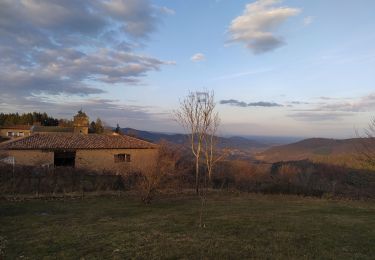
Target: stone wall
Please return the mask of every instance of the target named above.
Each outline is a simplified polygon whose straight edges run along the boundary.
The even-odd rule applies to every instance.
[[[100,172],[109,171],[119,174],[128,171],[140,171],[155,167],[158,153],[157,149],[93,149],[89,150],[76,150],[75,167],[78,168],[84,168]],[[44,164],[54,164],[54,151],[30,150],[12,150],[6,152],[10,156],[14,156],[16,164],[34,166],[40,166]],[[115,154],[130,154],[130,162],[115,162]]]
[[[54,160],[54,154],[52,151],[32,150],[12,150],[5,152],[10,156],[11,156],[15,157],[15,163],[19,165],[36,166],[40,166],[44,164],[52,164],[53,166]]]
[[[77,150],[76,157],[76,168],[87,168],[92,170],[101,171],[111,171],[116,173],[120,173],[125,171],[129,171],[146,170],[150,168],[155,167],[157,158],[157,149],[104,149],[96,150]],[[116,154],[130,154],[130,162],[115,162],[115,158],[114,158]]]

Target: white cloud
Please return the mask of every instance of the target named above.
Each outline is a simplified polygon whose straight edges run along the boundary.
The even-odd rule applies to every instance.
[[[191,61],[196,62],[204,61],[206,59],[204,54],[202,53],[198,53],[194,54],[191,58]]]
[[[246,47],[250,49],[253,53],[258,54],[274,50],[284,44],[283,39],[279,36],[274,35],[273,31],[290,17],[297,15],[301,9],[285,7],[277,7],[276,5],[280,3],[280,0],[259,0],[255,2],[247,5],[242,15],[235,18],[231,23],[229,30],[232,42],[240,42],[246,44]]]
[[[375,93],[372,93],[365,96],[363,96],[357,99],[354,99],[350,101],[342,101],[324,104],[319,107],[318,109],[324,111],[331,111],[352,112],[370,112],[375,110]]]
[[[122,24],[122,30],[134,37],[143,37],[147,36],[150,32],[154,31],[157,20],[154,9],[148,0],[110,0],[97,4],[101,7],[100,11],[106,11],[111,18],[121,22]]]
[[[175,10],[168,8],[164,6],[162,7],[160,7],[160,11],[165,14],[171,15],[175,15]]]
[[[310,16],[306,17],[305,17],[303,21],[303,22],[305,26],[309,25],[314,21],[314,17]]]
[[[359,113],[371,112],[375,110],[375,93],[371,93],[367,95],[357,98],[345,99],[325,97],[319,97],[324,102],[314,103],[310,103],[311,107],[302,109],[293,109],[294,113],[287,115],[297,120],[310,121],[334,121],[341,120],[346,117],[354,116]]]

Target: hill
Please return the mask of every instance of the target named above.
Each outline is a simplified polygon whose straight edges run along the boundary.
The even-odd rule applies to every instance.
[[[307,159],[312,161],[319,162],[330,163],[354,167],[358,167],[360,162],[358,160],[359,150],[362,146],[363,139],[358,138],[348,139],[337,139],[315,138],[310,138],[294,143],[285,145],[275,146],[257,154],[256,159],[268,162],[288,161],[303,160]]]
[[[185,144],[188,140],[188,135],[184,134],[170,134],[157,132],[145,131],[135,129],[131,128],[121,128],[122,132],[125,134],[135,136],[139,138],[154,142],[159,142],[162,140],[176,144]],[[253,150],[263,150],[270,147],[270,145],[257,141],[242,137],[236,136],[231,137],[218,137],[218,144],[220,148],[228,148],[244,150],[248,151]]]

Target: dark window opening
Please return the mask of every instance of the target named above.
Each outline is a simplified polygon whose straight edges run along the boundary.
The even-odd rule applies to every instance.
[[[128,162],[132,161],[130,159],[130,154],[116,154],[115,153],[114,158],[115,163],[124,162]]]
[[[55,151],[54,154],[54,166],[58,166],[73,167],[75,166],[75,162],[76,152],[59,151]]]

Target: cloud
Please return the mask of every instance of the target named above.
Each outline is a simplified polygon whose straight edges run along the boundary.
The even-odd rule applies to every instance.
[[[75,95],[84,96],[106,92],[106,87],[113,84],[124,85],[134,85],[141,84],[143,79],[151,71],[158,71],[165,65],[174,64],[170,61],[164,61],[150,56],[137,54],[136,49],[144,45],[145,41],[156,28],[162,17],[162,12],[147,0],[118,0],[66,1],[52,0],[48,1],[30,0],[2,0],[0,4],[0,90],[3,96],[13,97],[21,100],[34,99],[41,95]]]
[[[230,99],[228,100],[222,100],[221,99],[220,104],[225,104],[233,106],[244,107],[282,107],[283,105],[277,103],[271,102],[263,102],[265,101],[247,103],[243,101],[239,101],[234,99]]]
[[[254,106],[269,107],[282,107],[283,105],[277,103],[271,102],[265,102],[262,101],[258,102],[248,103],[248,106]]]
[[[324,96],[320,96],[322,97],[319,97],[319,99],[324,100],[332,100],[336,98],[333,98]]]
[[[229,32],[231,35],[231,42],[235,42],[244,43],[248,49],[249,49],[255,54],[259,54],[274,50],[284,44],[282,37],[274,35],[273,31],[289,18],[298,14],[300,10],[296,8],[282,7],[275,6],[280,3],[280,0],[259,0],[255,2],[247,5],[242,15],[235,18],[231,23],[229,27]]]
[[[191,58],[191,61],[196,62],[204,61],[206,59],[204,54],[202,53],[198,53],[194,54]]]
[[[231,99],[227,100],[222,100],[218,103],[223,104],[225,104],[233,106],[243,107],[247,107],[247,103],[242,101],[239,101],[234,99]]]
[[[375,111],[375,93],[371,93],[363,97],[357,98],[353,98],[351,99],[341,98],[322,97],[318,98],[324,102],[312,103],[308,103],[312,106],[310,108],[298,109],[292,110],[295,112],[288,115],[290,117],[300,121],[339,121],[346,117],[354,116],[358,113],[365,112],[371,112]]]
[[[303,21],[304,25],[307,26],[311,24],[314,20],[314,17],[310,16],[306,17],[303,19]]]
[[[343,118],[348,116],[352,116],[352,114],[350,113],[343,113],[323,112],[325,113],[319,112],[301,112],[297,113],[289,114],[288,116],[296,120],[301,121],[339,121],[343,120]]]
[[[371,93],[362,97],[354,98],[342,98],[326,97],[324,96],[317,98],[321,100],[320,102],[310,103],[312,106],[311,108],[300,110],[296,110],[294,111],[311,112],[367,112],[371,112],[375,111],[375,93]]]
[[[367,95],[355,100],[347,101],[339,101],[328,103],[323,104],[318,107],[317,106],[317,110],[326,111],[331,111],[352,112],[368,112],[375,111],[375,93],[374,93]]]
[[[294,105],[304,105],[311,104],[309,102],[299,101],[292,101],[288,102],[289,104]]]
[[[41,92],[51,94],[92,94],[103,93],[104,90],[88,86],[87,80],[91,80],[96,82],[109,83],[136,84],[140,83],[140,78],[144,77],[148,71],[155,70],[159,70],[166,62],[153,58],[136,54],[108,49],[97,49],[95,53],[85,53],[72,49],[62,49],[41,50],[33,52],[33,60],[35,64],[24,67],[19,64],[12,64],[8,66],[0,64],[0,88],[9,93],[13,93],[25,94],[29,93],[36,94]]]
[[[105,10],[110,17],[116,21],[121,23],[121,29],[129,34],[134,37],[145,37],[151,32],[155,30],[155,26],[158,21],[156,14],[154,9],[148,0],[111,0],[97,3],[97,5],[100,10]]]
[[[175,10],[168,8],[164,6],[162,7],[160,7],[160,12],[164,13],[165,14],[171,15],[175,15]]]

